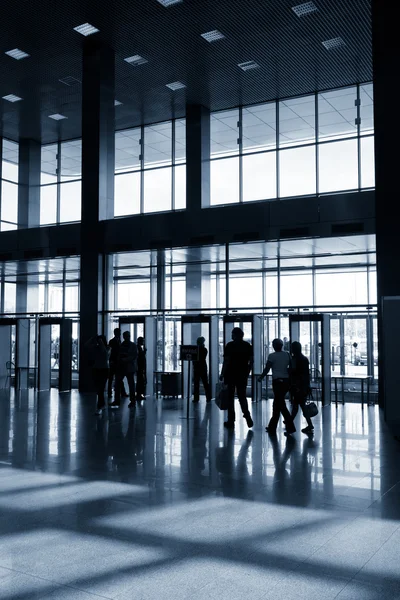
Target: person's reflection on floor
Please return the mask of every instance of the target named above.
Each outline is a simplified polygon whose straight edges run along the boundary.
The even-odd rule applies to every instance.
[[[195,405],[194,416],[193,433],[191,441],[192,451],[192,475],[199,476],[206,467],[207,449],[207,436],[211,413],[211,404],[207,402],[204,412],[203,417],[200,422],[201,406],[199,405]]]
[[[97,419],[96,421],[94,434],[91,443],[90,451],[93,463],[95,463],[97,468],[101,469],[107,464],[109,455],[108,450],[108,435],[109,423],[107,419]]]
[[[242,444],[235,464],[235,434],[230,429],[227,433],[225,446],[216,449],[216,467],[220,474],[221,485],[224,496],[228,496],[238,498],[248,498],[250,478],[247,462],[248,453],[254,435],[252,431],[248,432],[246,437]]]
[[[286,439],[284,451],[282,453],[279,439],[275,436],[271,436],[270,441],[272,447],[275,470],[273,483],[274,501],[281,503],[287,503],[290,497],[290,476],[286,468],[287,463],[297,444],[296,439],[289,436]]]
[[[136,406],[130,414],[129,417],[128,429],[125,435],[125,446],[128,465],[131,472],[137,472],[139,466],[143,465],[144,456],[145,438],[146,427],[143,423],[143,418],[145,421],[146,413],[146,407],[142,406]]]

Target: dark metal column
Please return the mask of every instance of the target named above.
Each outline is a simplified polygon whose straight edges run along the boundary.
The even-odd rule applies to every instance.
[[[38,227],[40,224],[40,179],[41,157],[41,146],[39,142],[31,139],[21,139],[19,143],[19,163],[18,176],[19,180],[18,187],[18,228]]]
[[[210,206],[210,111],[202,106],[189,104],[186,108],[186,200],[187,210],[200,210],[201,208]]]
[[[105,296],[103,288],[105,283],[104,274],[104,257],[102,253],[102,220],[113,218],[114,208],[114,117],[115,56],[114,51],[100,42],[88,39],[84,43],[83,56],[82,137],[82,204],[81,249],[80,316],[80,366],[79,391],[93,391],[93,385],[90,366],[84,345],[92,335],[103,332],[104,326],[103,312]]]
[[[390,91],[393,87],[393,78],[399,62],[399,51],[397,37],[397,25],[389,5],[377,0],[372,0],[373,63],[374,71],[374,111],[375,133],[375,170],[376,190],[375,194],[377,280],[378,294],[379,383],[380,404],[385,410],[385,418],[389,426],[400,428],[400,405],[398,401],[398,368],[396,364],[397,342],[400,335],[400,321],[399,317],[400,299],[400,281],[398,231],[397,207],[398,199],[398,156],[397,141],[399,137],[396,132],[400,132],[400,122],[392,116],[395,103]],[[388,306],[388,310],[383,309],[383,305]]]

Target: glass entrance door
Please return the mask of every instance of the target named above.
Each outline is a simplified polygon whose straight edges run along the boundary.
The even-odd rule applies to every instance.
[[[344,351],[344,375],[351,376],[368,376],[368,336],[367,317],[358,317],[346,316],[344,319],[344,326],[343,331],[344,339],[343,343]]]
[[[249,377],[247,393],[252,400],[256,399],[256,386],[254,380],[254,374],[260,374],[263,369],[263,363],[264,347],[263,338],[264,318],[260,315],[227,315],[223,317],[224,346],[232,339],[231,335],[234,327],[240,327],[244,333],[244,340],[252,344],[254,358],[252,375]]]
[[[297,341],[301,342],[303,354],[309,359],[310,365],[311,387],[315,392],[317,399],[322,399],[323,405],[330,404],[331,394],[331,375],[330,352],[330,318],[328,314],[311,313],[306,315],[302,314],[290,315],[289,319],[290,327],[290,342]]]

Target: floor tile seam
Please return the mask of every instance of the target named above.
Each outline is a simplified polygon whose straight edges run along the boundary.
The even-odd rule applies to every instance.
[[[96,597],[101,598],[108,600],[113,600],[113,596],[107,596],[96,594],[89,592],[85,589],[59,582],[42,576],[34,575],[31,573],[24,571],[9,568],[0,564],[0,568],[7,570],[17,575],[25,575],[25,576],[52,584],[56,589],[44,593],[46,594],[55,591],[59,588],[66,588],[81,591],[91,595],[96,598]]]

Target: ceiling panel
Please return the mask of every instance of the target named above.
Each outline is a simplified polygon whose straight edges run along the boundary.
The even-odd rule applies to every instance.
[[[81,135],[82,49],[83,37],[72,29],[79,24],[90,22],[100,30],[95,36],[116,50],[116,97],[122,104],[116,107],[116,130],[184,116],[186,102],[202,104],[213,111],[291,97],[367,81],[372,79],[370,0],[315,0],[318,11],[298,18],[292,9],[293,0],[200,0],[185,0],[166,8],[155,0],[69,0],[30,2],[15,0],[2,3],[0,55],[0,96],[15,94],[23,98],[23,102],[11,103],[1,101],[3,134],[11,139],[30,137],[50,143],[58,139],[72,139]],[[212,43],[205,41],[200,34],[215,29],[221,30],[226,38]],[[29,58],[18,61],[3,54],[16,47],[30,54]],[[346,44],[340,48],[327,50],[321,42],[340,36]],[[148,61],[140,66],[130,65],[123,59],[137,53]],[[244,73],[237,64],[254,60],[260,67]],[[182,81],[187,87],[173,93],[165,84]],[[47,117],[57,111],[68,119],[57,122]],[[67,85],[59,80],[72,76]]]

